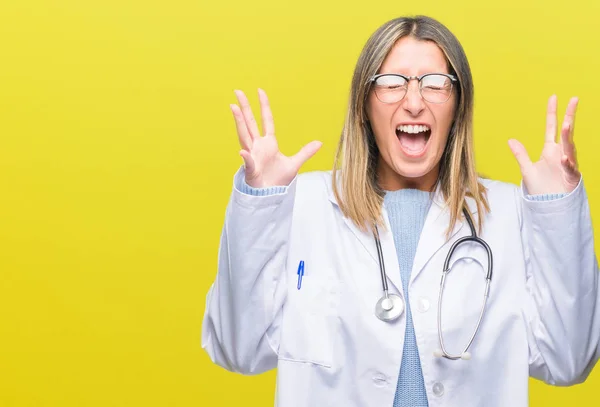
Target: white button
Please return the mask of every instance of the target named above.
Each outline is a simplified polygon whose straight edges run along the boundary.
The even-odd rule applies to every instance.
[[[423,313],[428,311],[430,307],[430,302],[428,298],[424,297],[420,297],[417,302],[417,310]]]
[[[388,383],[388,377],[381,373],[375,373],[372,378],[374,383],[376,387],[383,387],[387,385]]]
[[[435,382],[433,386],[433,393],[437,396],[439,397],[443,395],[444,393],[444,387],[442,383],[438,382]]]

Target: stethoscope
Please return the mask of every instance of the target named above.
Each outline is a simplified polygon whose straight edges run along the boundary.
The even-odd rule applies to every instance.
[[[471,231],[471,235],[463,237],[453,243],[447,255],[445,260],[441,279],[438,303],[438,311],[437,320],[440,348],[434,352],[434,356],[439,357],[444,357],[451,360],[455,360],[459,359],[468,360],[471,356],[468,350],[472,343],[480,326],[489,294],[489,289],[492,276],[492,269],[493,263],[491,250],[488,244],[482,239],[477,236],[473,222],[466,208],[462,209]],[[443,291],[446,277],[450,271],[450,261],[453,254],[460,244],[471,241],[477,243],[484,247],[487,253],[488,261],[484,297],[479,316],[476,326],[467,344],[461,354],[457,355],[450,354],[446,351],[443,340],[441,315]],[[379,265],[383,290],[383,295],[378,301],[375,308],[375,312],[378,318],[383,321],[392,321],[397,319],[404,312],[404,305],[402,299],[397,295],[388,293],[387,278],[378,230],[375,226],[374,234],[379,260]]]

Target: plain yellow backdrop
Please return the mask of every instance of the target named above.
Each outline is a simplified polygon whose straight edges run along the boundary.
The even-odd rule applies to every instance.
[[[200,346],[200,330],[206,294],[216,272],[218,240],[234,171],[242,164],[229,104],[235,102],[233,89],[244,89],[257,110],[256,88],[263,87],[270,97],[281,149],[289,155],[314,138],[324,142],[323,148],[302,170],[329,169],[341,127],[353,67],[366,38],[383,22],[403,14],[428,14],[443,21],[460,39],[471,62],[476,89],[475,138],[478,171],[489,177],[519,183],[521,175],[505,141],[512,136],[521,140],[536,159],[543,144],[546,98],[557,93],[561,117],[570,95],[581,98],[575,138],[597,228],[600,215],[599,133],[595,125],[600,107],[599,1],[593,0],[571,2],[510,0],[498,2],[428,0],[423,2],[306,0],[302,2],[174,0],[2,0],[0,10],[0,407],[58,406],[272,406],[275,373],[246,378],[213,366]],[[600,367],[583,385],[557,389],[532,380],[531,406],[599,406]]]

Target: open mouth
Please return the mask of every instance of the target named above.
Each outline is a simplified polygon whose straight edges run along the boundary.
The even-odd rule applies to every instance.
[[[418,155],[424,152],[428,143],[431,133],[429,126],[423,125],[401,125],[396,128],[396,134],[403,149],[408,155]]]

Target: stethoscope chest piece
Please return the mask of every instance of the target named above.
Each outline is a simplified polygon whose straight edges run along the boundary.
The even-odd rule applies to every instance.
[[[376,315],[380,320],[385,321],[391,321],[395,320],[401,316],[404,311],[404,304],[402,298],[397,295],[393,294],[389,294],[380,298],[376,305],[375,310]]]

